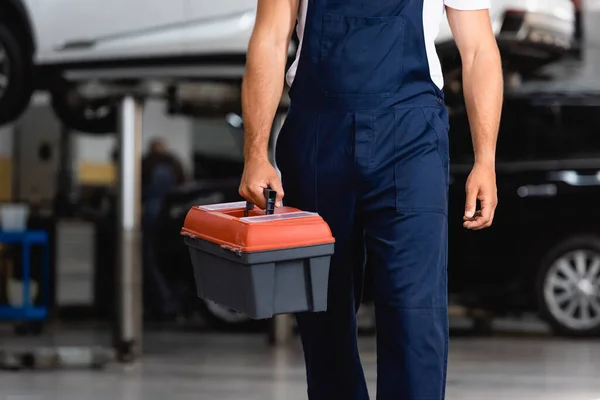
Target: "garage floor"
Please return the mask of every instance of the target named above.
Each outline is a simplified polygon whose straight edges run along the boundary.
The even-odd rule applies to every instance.
[[[195,332],[159,332],[148,333],[145,339],[146,355],[140,364],[125,367],[114,363],[102,371],[27,372],[0,372],[0,400],[254,400],[306,400],[302,354],[297,343],[285,349],[272,349],[266,346],[264,337],[257,335],[212,334]],[[500,338],[490,339],[457,337],[452,340],[447,400],[600,400],[600,341],[562,341],[542,337]],[[93,330],[85,330],[59,334],[47,334],[43,344],[70,345],[106,343],[107,335]],[[367,374],[374,395],[375,369],[376,365],[374,339],[366,337],[361,339],[362,353]],[[19,348],[34,339],[17,339],[7,332],[1,332],[0,339],[3,348]]]

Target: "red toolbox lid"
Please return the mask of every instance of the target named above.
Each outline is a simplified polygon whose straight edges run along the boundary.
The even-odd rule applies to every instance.
[[[244,217],[246,202],[234,202],[202,206],[195,206],[187,214],[181,234],[185,236],[202,239],[223,246],[228,246],[246,252],[266,251],[332,243],[335,242],[328,224],[316,213],[306,212],[290,207],[277,207],[274,214],[266,215],[264,211],[256,207],[248,212],[248,216]]]

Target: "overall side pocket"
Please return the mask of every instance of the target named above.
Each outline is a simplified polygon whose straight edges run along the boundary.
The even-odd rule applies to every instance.
[[[434,117],[438,110],[434,108],[415,108],[408,111],[402,111],[402,117],[396,128],[399,132],[395,143],[396,151],[395,171],[396,203],[397,211],[401,213],[430,212],[447,214],[448,206],[448,183],[449,179],[448,144],[447,135],[441,120]]]
[[[430,107],[422,109],[426,118],[428,118],[430,124],[437,137],[437,146],[438,152],[442,165],[445,170],[446,182],[447,186],[449,183],[449,169],[450,165],[449,150],[449,125],[447,113],[445,108]]]

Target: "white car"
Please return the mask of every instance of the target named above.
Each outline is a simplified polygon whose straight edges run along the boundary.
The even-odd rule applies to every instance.
[[[95,133],[115,132],[116,127],[116,109],[109,94],[89,100],[79,87],[79,82],[99,81],[129,83],[155,79],[169,83],[187,80],[224,80],[238,83],[243,73],[247,45],[254,23],[256,0],[4,0],[0,6],[0,124],[8,123],[19,117],[28,104],[33,89],[48,90],[52,95],[52,103],[59,118],[68,126],[76,130]],[[527,64],[538,65],[564,53],[571,46],[574,29],[574,7],[570,0],[492,0],[492,21],[506,60],[514,67]],[[448,26],[443,25],[438,38],[439,50],[444,67],[451,69],[457,55]],[[290,60],[296,48],[290,47]]]

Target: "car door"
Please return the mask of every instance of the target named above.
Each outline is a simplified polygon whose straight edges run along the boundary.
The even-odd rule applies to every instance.
[[[183,26],[186,21],[184,6],[186,0],[24,0],[28,9],[37,41],[37,62],[43,64],[65,62],[83,62],[109,59],[115,61],[122,59],[158,57],[180,53],[183,46]]]
[[[522,112],[531,115],[536,115],[536,125],[529,124],[526,115],[519,116],[522,125],[530,132],[528,143],[524,143],[519,147],[527,152],[530,160],[519,166],[519,204],[522,223],[520,230],[524,237],[535,238],[535,245],[522,250],[524,254],[531,253],[535,258],[530,260],[533,268],[539,268],[541,259],[561,241],[584,234],[597,234],[600,217],[600,210],[597,206],[600,202],[600,116],[597,107],[570,105],[561,105],[558,100],[551,105],[538,105]]]
[[[185,0],[186,14],[188,18],[188,26],[184,36],[186,52],[203,57],[226,56],[228,63],[244,64],[245,56],[249,39],[254,25],[256,10],[256,0]],[[231,56],[236,56],[233,60]]]
[[[186,14],[188,18],[188,27],[185,32],[185,49],[188,54],[205,58],[210,58],[218,62],[219,68],[223,64],[245,65],[245,57],[250,37],[254,26],[256,14],[256,0],[186,0]],[[289,56],[295,55],[296,49],[295,43],[290,43]]]
[[[473,148],[469,125],[466,115],[451,119],[450,142],[450,156],[451,162],[449,196],[449,256],[448,269],[449,291],[464,298],[471,294],[481,297],[481,295],[491,296],[500,295],[505,291],[511,279],[513,270],[519,267],[514,261],[516,247],[519,242],[518,230],[519,218],[515,214],[518,210],[517,183],[510,168],[497,169],[497,189],[499,201],[492,227],[477,231],[471,231],[463,228],[463,219],[466,197],[466,183],[473,166]],[[513,139],[505,135],[498,144],[497,159],[499,165],[507,165],[511,164],[510,143]]]

